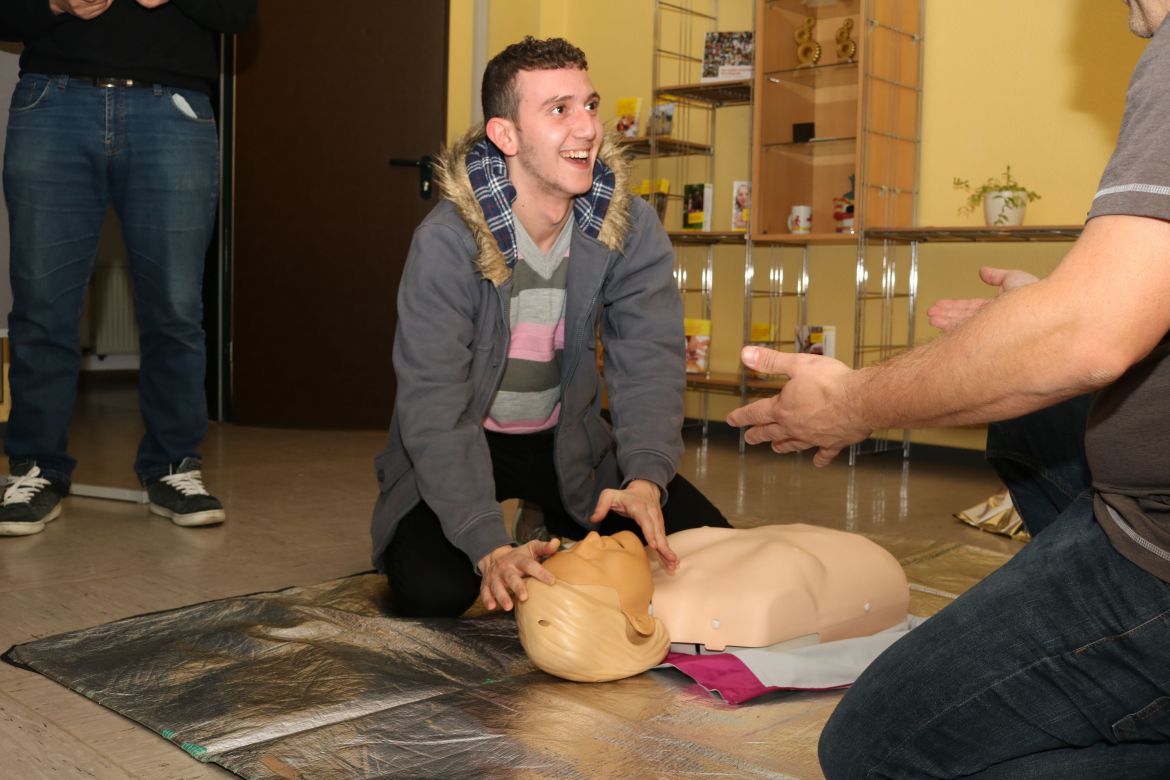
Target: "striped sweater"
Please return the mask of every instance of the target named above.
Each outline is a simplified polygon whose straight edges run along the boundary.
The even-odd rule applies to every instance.
[[[515,222],[516,245],[518,258],[513,271],[509,311],[511,335],[504,374],[484,422],[485,428],[496,432],[518,434],[548,430],[556,426],[560,412],[562,355],[564,346],[564,311],[569,252],[574,222],[569,218],[548,253],[541,252],[519,221]]]

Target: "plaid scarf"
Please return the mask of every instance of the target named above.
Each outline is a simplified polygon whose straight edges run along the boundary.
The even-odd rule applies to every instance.
[[[489,228],[496,240],[509,268],[515,265],[517,254],[512,204],[516,196],[516,189],[509,179],[504,156],[495,145],[485,138],[476,143],[468,152],[466,162],[470,183]],[[573,214],[576,224],[587,235],[594,238],[598,236],[614,193],[615,173],[598,158],[594,165],[592,186],[589,192],[574,198]]]

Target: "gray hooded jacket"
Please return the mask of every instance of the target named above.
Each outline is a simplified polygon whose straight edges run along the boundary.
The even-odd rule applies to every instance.
[[[422,499],[439,516],[446,537],[475,564],[490,551],[511,541],[496,498],[491,461],[482,423],[502,376],[508,352],[511,270],[489,230],[469,182],[465,162],[467,150],[483,136],[476,130],[443,153],[436,170],[443,200],[416,229],[400,284],[393,359],[398,393],[386,448],[374,460],[380,491],[372,517],[373,562],[378,566],[401,518]],[[685,377],[681,302],[674,279],[672,246],[652,208],[629,193],[628,167],[616,145],[607,139],[599,155],[616,174],[615,192],[597,240],[573,226],[566,297],[561,410],[555,434],[554,457],[562,501],[575,520],[585,528],[601,491],[642,478],[663,487],[673,478],[682,449],[681,431]],[[601,388],[596,349],[598,331],[602,337],[605,380],[613,428],[601,418]]]

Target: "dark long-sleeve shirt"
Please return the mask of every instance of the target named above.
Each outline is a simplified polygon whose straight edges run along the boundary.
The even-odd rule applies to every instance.
[[[104,13],[87,21],[68,14],[53,15],[48,0],[3,0],[0,4],[0,40],[23,41],[25,46],[20,62],[21,72],[124,78],[210,92],[219,73],[215,41],[219,33],[234,33],[243,30],[256,14],[257,0],[172,0],[151,10],[132,0],[115,0]]]

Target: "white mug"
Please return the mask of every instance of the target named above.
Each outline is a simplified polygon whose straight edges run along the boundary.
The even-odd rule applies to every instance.
[[[790,232],[794,234],[809,234],[811,230],[812,211],[811,206],[805,205],[797,205],[792,207],[791,212],[787,220],[787,226]]]

